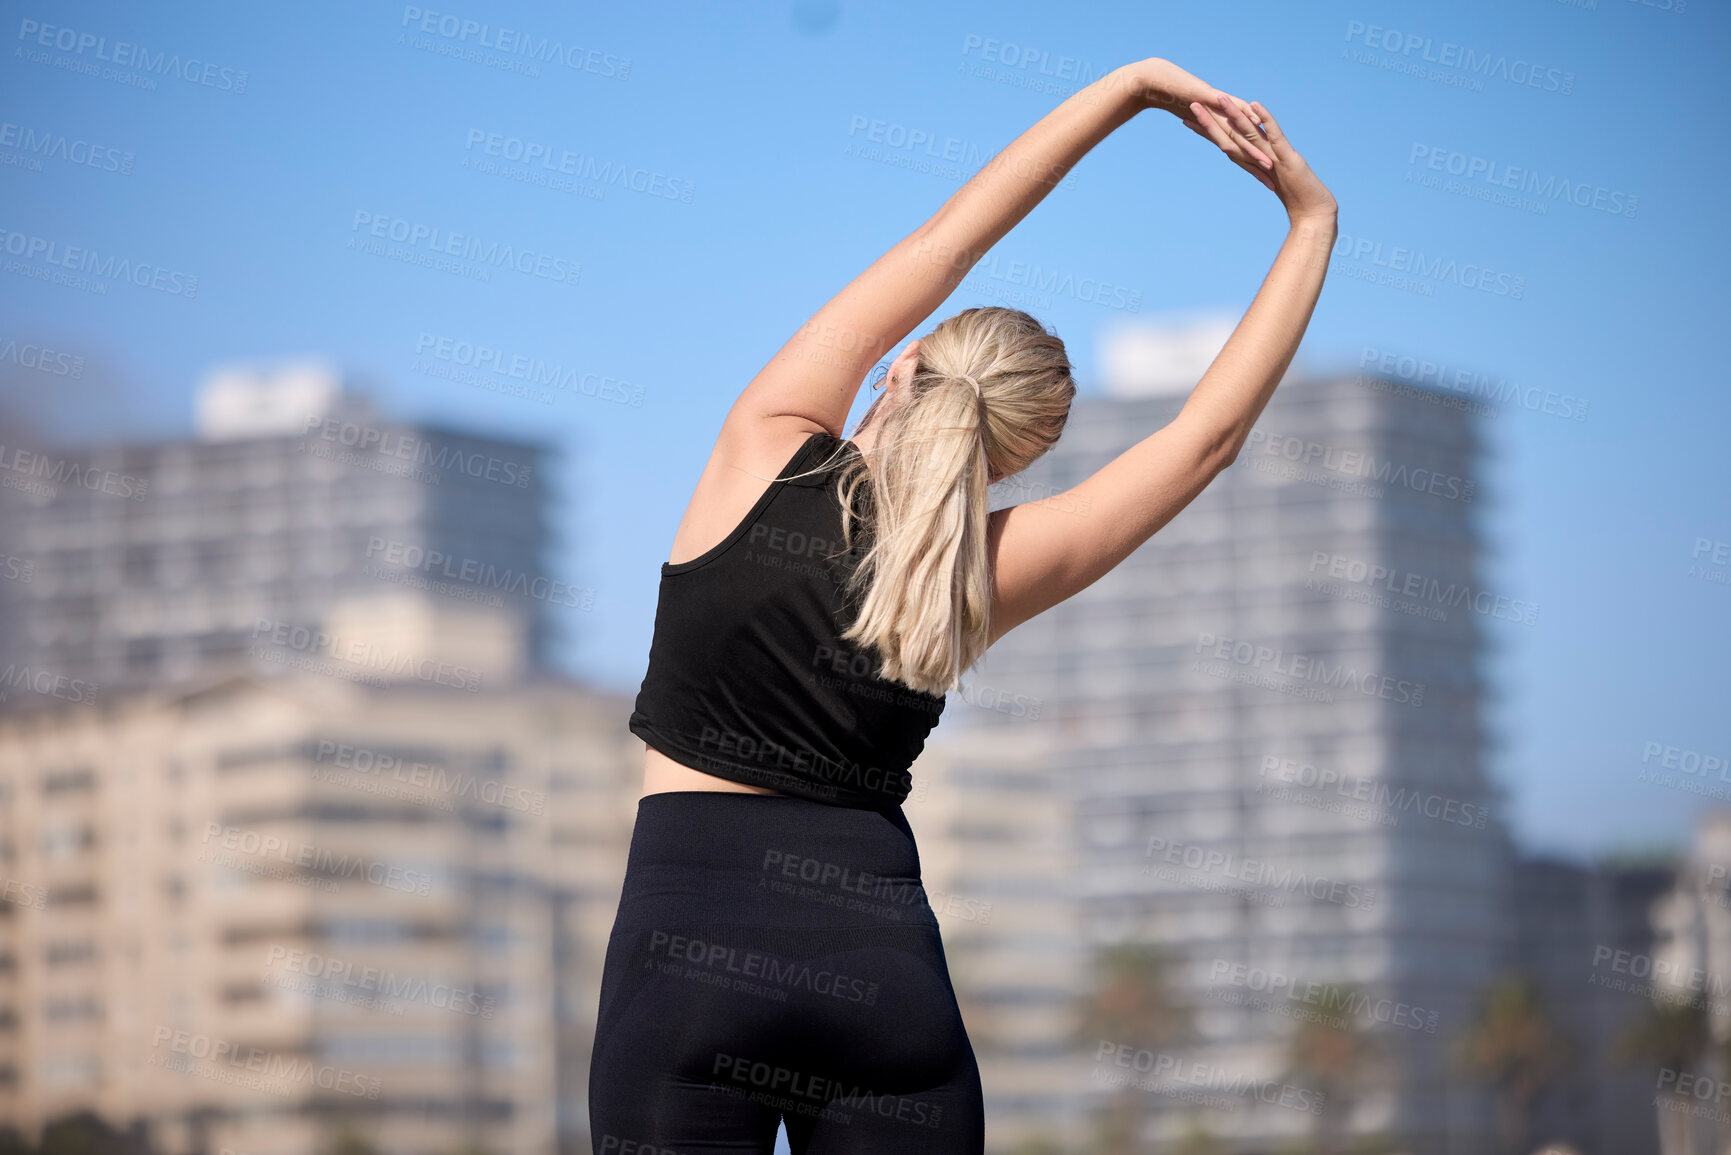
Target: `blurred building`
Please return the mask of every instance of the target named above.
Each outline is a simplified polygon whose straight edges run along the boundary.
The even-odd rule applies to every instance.
[[[915,786],[905,808],[921,848],[921,872],[929,900],[940,924],[948,967],[982,1074],[989,1151],[1041,1151],[1041,1141],[1069,1150],[1087,1149],[1088,1131],[1075,1088],[1086,1080],[1087,1066],[1076,1045],[1080,1002],[1089,977],[1074,889],[1073,819],[1044,735],[976,725],[980,711],[1038,715],[1039,703],[999,695],[995,688],[971,677],[948,700],[945,717],[912,769]]]
[[[544,447],[383,418],[328,366],[291,364],[218,370],[200,391],[197,439],[88,449],[9,446],[0,507],[0,635],[10,679],[0,690],[27,690],[26,681],[72,688],[133,686],[284,667],[284,654],[261,660],[254,652],[261,640],[315,637],[356,650],[396,650],[418,661],[433,654],[478,671],[543,666],[553,634],[590,595],[546,574]]]
[[[618,896],[640,777],[641,745],[623,728],[629,702],[550,679],[499,692],[432,686],[377,687],[305,674],[114,694],[96,705],[38,701],[0,714],[0,1016],[0,1116],[32,1134],[50,1119],[91,1107],[119,1126],[142,1118],[158,1151],[294,1155],[331,1149],[348,1132],[387,1152],[587,1152],[587,1067],[602,959]]]
[[[1129,1069],[1150,1090],[1140,1142],[1216,1141],[1228,1152],[1263,1151],[1318,1135],[1379,1136],[1417,1155],[1489,1148],[1490,1104],[1450,1061],[1451,1040],[1470,1029],[1479,995],[1502,965],[1508,850],[1497,794],[1487,779],[1481,705],[1486,635],[1531,608],[1483,587],[1478,519],[1480,440],[1457,399],[1376,378],[1326,376],[1288,380],[1274,396],[1235,465],[1134,555],[1088,589],[1012,632],[993,648],[974,676],[1003,694],[1044,704],[1038,722],[982,710],[981,720],[1021,735],[1050,734],[1049,783],[1073,816],[1080,920],[1091,944],[1156,943],[1174,957],[1169,997],[1188,1019],[1185,1044],[1148,1049],[1149,1069]],[[1120,331],[1103,350],[1108,397],[1078,399],[1058,447],[999,491],[1016,502],[1058,496],[1170,421],[1232,327],[1219,324]],[[1052,504],[1083,521],[1098,514],[1061,496]],[[1103,1110],[1108,1092],[1076,1088]]]
[[[1723,1151],[1731,1142],[1731,811],[1713,808],[1700,816],[1693,841],[1677,870],[1674,884],[1653,903],[1652,946],[1634,957],[1650,960],[1650,966],[1638,967],[1627,954],[1598,969],[1617,968],[1625,993],[1652,990],[1652,1002],[1669,1015],[1666,1048],[1643,1048],[1639,1053],[1649,1095],[1658,1087],[1659,1127],[1664,1155],[1695,1155],[1700,1150]]]
[[[1531,1124],[1534,1139],[1569,1143],[1585,1155],[1659,1155],[1654,1109],[1655,1064],[1642,1060],[1631,1045],[1654,1004],[1638,993],[1594,980],[1618,975],[1609,964],[1619,957],[1652,959],[1655,947],[1654,908],[1676,885],[1677,871],[1662,864],[1604,862],[1591,867],[1544,857],[1517,862],[1511,885],[1511,972],[1535,983],[1543,1013],[1567,1055],[1532,1103]]]
[[[143,1120],[158,1148],[172,1153],[307,1154],[359,1137],[387,1154],[587,1151],[587,1072],[599,978],[641,782],[641,744],[624,727],[630,700],[573,685],[544,668],[557,626],[590,607],[588,593],[546,573],[545,448],[387,419],[317,364],[215,372],[200,393],[197,440],[73,450],[8,446],[0,521],[0,872],[0,1119],[33,1134],[47,1122],[88,1107],[119,1127]]]

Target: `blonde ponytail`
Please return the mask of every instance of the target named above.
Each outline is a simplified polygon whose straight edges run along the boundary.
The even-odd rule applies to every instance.
[[[982,306],[949,317],[920,341],[916,367],[903,399],[884,414],[869,470],[857,454],[838,477],[845,544],[852,549],[857,520],[870,543],[848,582],[860,612],[842,637],[870,648],[881,658],[881,676],[935,696],[949,692],[984,653],[990,640],[991,583],[987,547],[988,483],[1019,473],[1057,442],[1076,390],[1062,341],[1024,311]]]

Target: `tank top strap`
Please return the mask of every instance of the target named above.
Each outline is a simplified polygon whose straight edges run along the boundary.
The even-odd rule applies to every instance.
[[[785,479],[787,484],[813,488],[828,484],[833,478],[837,468],[857,452],[850,442],[846,442],[827,432],[816,432],[809,437],[783,474],[796,473],[804,475]]]

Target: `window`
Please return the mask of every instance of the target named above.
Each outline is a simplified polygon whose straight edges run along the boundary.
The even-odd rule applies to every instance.
[[[41,848],[45,857],[50,861],[62,861],[75,857],[81,852],[95,845],[95,831],[86,824],[63,824],[44,828],[41,837]]]
[[[389,1036],[336,1036],[323,1039],[319,1048],[320,1058],[327,1062],[341,1065],[352,1064],[358,1069],[370,1072],[378,1067],[390,1065],[452,1067],[462,1063],[462,1049],[457,1038],[451,1036],[393,1035]]]
[[[92,995],[54,997],[47,1001],[45,1008],[45,1018],[50,1022],[87,1021],[100,1020],[102,1016],[102,1008],[100,1002]]]
[[[86,1054],[62,1054],[46,1056],[41,1063],[40,1078],[44,1087],[54,1089],[74,1089],[93,1086],[99,1082],[101,1077],[101,1062],[97,1056]]]
[[[42,780],[43,795],[52,796],[93,790],[95,786],[95,775],[93,769],[86,767],[71,769],[46,773]]]
[[[399,922],[379,919],[351,918],[334,918],[327,921],[325,928],[327,935],[332,942],[353,943],[386,943],[408,941],[415,937],[410,928]]]
[[[73,965],[94,961],[98,955],[95,940],[85,939],[53,941],[49,942],[44,951],[46,962],[51,966]]]

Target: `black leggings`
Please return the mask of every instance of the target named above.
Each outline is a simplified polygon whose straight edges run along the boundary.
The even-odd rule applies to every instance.
[[[979,1072],[951,984],[937,924],[923,891],[914,837],[902,812],[850,809],[788,796],[714,791],[676,791],[646,795],[639,802],[621,901],[606,953],[589,1084],[590,1131],[595,1155],[697,1155],[708,1152],[772,1153],[778,1124],[784,1121],[794,1155],[897,1152],[979,1155],[985,1144]]]

